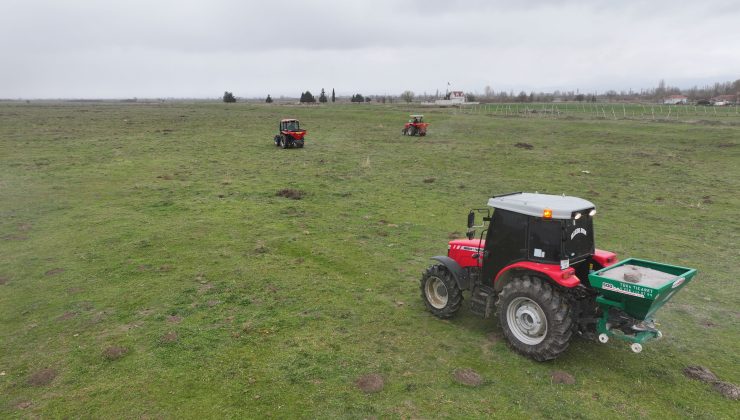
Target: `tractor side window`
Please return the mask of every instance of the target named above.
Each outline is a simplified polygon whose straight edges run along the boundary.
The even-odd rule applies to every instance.
[[[561,253],[563,233],[562,223],[558,220],[546,220],[539,218],[531,218],[529,226],[529,234],[528,255],[530,259],[546,261],[559,261],[561,258]]]

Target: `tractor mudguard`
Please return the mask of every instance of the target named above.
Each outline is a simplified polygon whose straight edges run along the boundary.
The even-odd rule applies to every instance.
[[[615,253],[598,249],[596,249],[592,259],[602,267],[607,267],[616,263],[618,260]]]
[[[467,276],[464,271],[461,267],[456,261],[449,257],[445,256],[435,256],[430,258],[433,260],[436,260],[444,265],[452,275],[460,290],[469,290],[469,281]]]
[[[498,273],[494,280],[494,289],[499,292],[508,280],[516,275],[517,272],[526,271],[535,272],[542,275],[542,277],[551,281],[561,286],[568,288],[572,288],[581,283],[579,278],[575,275],[575,271],[572,267],[562,270],[558,265],[550,264],[545,264],[528,261],[520,261],[507,266]]]

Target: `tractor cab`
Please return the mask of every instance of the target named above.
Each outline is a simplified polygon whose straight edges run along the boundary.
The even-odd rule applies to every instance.
[[[294,119],[285,119],[280,121],[280,124],[279,131],[284,131],[293,132],[300,131],[300,124],[298,120]]]
[[[423,121],[423,115],[410,115],[410,118],[409,123],[422,123]]]
[[[595,252],[593,225],[593,218],[596,213],[594,204],[586,200],[575,197],[527,193],[517,193],[490,198],[488,202],[489,207],[494,208],[487,227],[483,256],[482,273],[484,278],[494,279],[503,270],[514,263],[527,262],[543,265],[553,265],[552,270],[564,270],[590,259]],[[475,233],[470,226],[468,236]]]

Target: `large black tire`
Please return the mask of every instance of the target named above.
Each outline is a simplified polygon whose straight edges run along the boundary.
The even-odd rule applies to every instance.
[[[297,148],[303,148],[304,146],[304,141],[302,140],[298,141],[295,141],[294,143]]]
[[[409,136],[413,136],[416,135],[417,131],[416,127],[412,126],[409,126],[408,129],[408,134]]]
[[[427,308],[434,315],[439,318],[445,319],[453,317],[460,309],[463,299],[461,290],[458,287],[455,280],[447,269],[442,264],[437,264],[427,269],[421,279],[420,286],[422,298]]]
[[[527,275],[523,275],[508,282],[499,295],[498,306],[498,317],[505,336],[513,349],[521,354],[538,361],[544,361],[556,358],[567,349],[573,333],[574,325],[568,300],[556,289],[549,283],[539,278]]]
[[[276,135],[274,138],[274,142],[276,147],[279,147],[280,145],[280,141],[281,137],[280,135]]]
[[[285,135],[281,135],[280,140],[280,147],[283,149],[285,149],[289,147],[288,145],[288,141]]]

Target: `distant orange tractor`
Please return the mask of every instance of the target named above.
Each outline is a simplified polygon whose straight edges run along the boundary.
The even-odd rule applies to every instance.
[[[402,130],[402,135],[415,136],[413,135],[425,136],[427,131],[428,123],[423,122],[423,115],[410,115],[410,120],[407,122]]]
[[[298,119],[282,119],[279,124],[279,134],[274,137],[274,141],[275,145],[284,149],[292,147],[303,148],[305,141],[305,135],[307,134],[307,130],[301,129]]]

